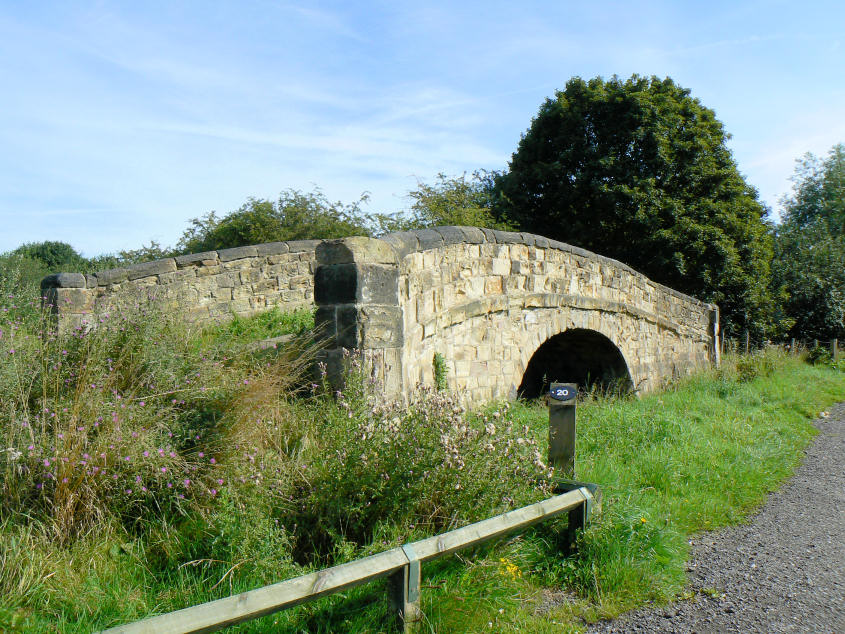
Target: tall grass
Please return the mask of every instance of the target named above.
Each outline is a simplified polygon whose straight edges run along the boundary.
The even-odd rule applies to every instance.
[[[354,354],[349,360],[352,371],[345,393],[331,393],[320,377],[307,373],[315,355],[307,333],[276,350],[259,351],[243,343],[268,336],[267,317],[202,331],[146,308],[100,317],[98,328],[59,336],[45,319],[22,316],[11,308],[0,316],[2,367],[0,378],[3,495],[0,510],[0,629],[89,631],[228,595],[343,562],[546,497],[554,476],[545,464],[548,409],[533,403],[501,403],[469,413],[446,391],[419,391],[408,404],[387,402],[361,372]],[[433,631],[556,631],[651,600],[666,600],[681,591],[689,534],[739,520],[793,469],[813,432],[808,418],[845,394],[845,380],[838,370],[767,352],[750,360],[728,360],[721,370],[695,376],[642,399],[592,397],[578,405],[577,477],[599,483],[604,491],[603,510],[584,533],[575,556],[565,557],[561,519],[515,537],[425,566],[423,611]],[[245,631],[382,631],[387,613],[383,588],[377,583],[239,627]]]

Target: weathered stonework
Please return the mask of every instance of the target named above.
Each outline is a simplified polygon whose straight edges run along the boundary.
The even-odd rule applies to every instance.
[[[323,359],[332,378],[340,381],[345,349],[360,349],[374,378],[384,382],[386,393],[399,396],[420,384],[434,384],[433,358],[436,352],[446,359],[448,386],[474,402],[515,396],[532,357],[543,344],[563,333],[590,331],[601,334],[621,356],[631,384],[640,391],[652,390],[666,380],[718,361],[718,308],[654,283],[622,263],[538,235],[465,227],[442,227],[392,234],[379,239],[356,237],[339,240],[280,242],[187,255],[89,275],[63,273],[49,276],[41,283],[48,302],[55,306],[61,329],[82,328],[95,312],[128,300],[156,298],[166,308],[183,310],[191,320],[210,320],[234,314],[251,314],[277,305],[287,310],[316,304],[317,336],[325,340]],[[583,342],[579,353],[594,350]]]
[[[61,273],[47,276],[40,285],[47,302],[57,315],[60,329],[67,330],[82,327],[91,322],[94,313],[99,310],[109,310],[122,302],[146,301],[153,300],[165,309],[183,310],[189,320],[206,321],[224,318],[233,314],[248,315],[278,306],[284,310],[313,306],[316,240],[272,243],[185,255],[91,274]]]
[[[597,331],[609,339],[624,357],[633,385],[642,392],[654,389],[664,381],[717,361],[718,308],[654,283],[622,263],[541,236],[461,227],[440,228],[386,235],[380,240],[356,238],[325,243],[317,249],[318,266],[315,287],[319,319],[329,340],[327,361],[341,363],[341,347],[360,348],[387,368],[401,372],[401,378],[393,377],[387,391],[398,394],[419,384],[433,385],[433,354],[440,353],[447,362],[449,387],[475,402],[515,396],[530,359],[540,346],[554,336],[576,328]],[[395,264],[380,244],[388,243],[395,253]],[[328,253],[348,253],[345,259],[329,258]]]

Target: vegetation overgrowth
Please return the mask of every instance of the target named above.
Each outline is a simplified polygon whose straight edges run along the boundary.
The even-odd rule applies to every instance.
[[[549,496],[554,475],[544,463],[548,412],[541,403],[502,403],[467,412],[453,393],[423,388],[408,405],[386,402],[358,371],[355,355],[349,355],[350,377],[344,393],[335,393],[305,372],[317,353],[302,318],[260,317],[202,330],[146,307],[131,306],[99,317],[98,329],[58,334],[35,307],[4,295],[0,315],[0,382],[2,451],[0,457],[0,630],[85,632],[202,602],[344,562]],[[827,363],[812,364],[772,351],[726,361],[722,369],[688,378],[644,398],[588,398],[579,405],[578,477],[601,484],[605,501],[571,557],[563,556],[561,519],[525,533],[424,566],[423,610],[433,631],[556,631],[648,601],[669,599],[682,591],[688,535],[739,520],[794,468],[814,430],[808,420],[832,402],[845,398],[845,375]],[[241,626],[243,631],[382,631],[388,605],[379,582]],[[286,329],[301,333],[278,349],[260,350],[244,343]]]

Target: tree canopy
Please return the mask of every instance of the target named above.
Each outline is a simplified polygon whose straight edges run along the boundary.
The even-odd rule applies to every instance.
[[[439,173],[433,185],[419,180],[416,189],[409,192],[408,196],[412,202],[410,209],[411,225],[416,228],[450,225],[477,226],[498,229],[507,229],[511,226],[502,218],[496,218],[494,209],[495,187],[495,174],[482,171],[475,171],[470,178],[465,173],[460,176],[448,176],[443,173]]]
[[[766,208],[759,202],[756,191],[744,181],[726,145],[728,137],[714,113],[670,79],[634,77],[625,81],[575,78],[543,103],[513,155],[507,171],[497,179],[496,213],[505,215],[521,229],[552,237],[621,260],[654,280],[720,306],[724,325],[729,333],[748,327],[760,337],[772,328],[773,308],[769,288],[772,241]]]
[[[276,241],[337,238],[355,235],[371,235],[367,217],[361,210],[361,206],[367,199],[367,194],[363,194],[357,202],[345,205],[339,202],[330,202],[319,188],[310,193],[289,189],[282,192],[277,201],[251,198],[242,207],[220,218],[213,211],[200,218],[194,218],[179,242],[180,249],[190,252],[197,252]]]
[[[839,144],[831,149],[825,160],[810,154],[799,159],[793,179],[793,194],[782,201],[784,211],[781,225],[777,229],[775,257],[773,263],[773,287],[785,297],[782,306],[783,320],[791,324],[790,335],[799,338],[810,339],[845,338],[845,145]]]

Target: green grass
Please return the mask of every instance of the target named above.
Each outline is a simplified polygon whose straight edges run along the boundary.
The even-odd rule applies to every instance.
[[[314,311],[307,308],[287,312],[275,307],[267,311],[246,317],[233,315],[231,319],[224,322],[207,327],[200,336],[200,341],[206,343],[223,340],[243,344],[286,335],[302,335],[314,329]]]
[[[465,487],[448,495],[450,471],[440,466],[437,429],[453,414],[447,397],[438,392],[409,411],[393,410],[375,414],[366,395],[348,395],[346,404],[329,400],[288,398],[260,359],[253,368],[245,359],[228,370],[249,377],[241,390],[218,388],[219,433],[229,447],[246,446],[256,462],[240,460],[237,450],[218,454],[227,481],[246,481],[192,507],[185,515],[165,516],[128,531],[118,515],[104,517],[98,527],[57,545],[49,520],[11,514],[0,520],[0,630],[87,632],[244,591],[378,551],[500,512],[503,491],[519,505],[546,495],[523,466],[518,477],[497,469],[507,460],[481,450],[488,437],[500,443],[526,435],[544,456],[549,413],[537,403],[498,404],[464,419],[470,430],[458,446],[466,466],[451,480]],[[528,531],[423,565],[424,632],[580,632],[585,621],[608,617],[649,601],[664,602],[682,593],[689,536],[700,531],[739,522],[792,472],[814,432],[810,420],[834,402],[845,400],[845,373],[771,353],[750,359],[728,359],[722,371],[699,374],[644,398],[590,399],[578,405],[577,477],[601,485],[604,499],[572,557],[562,555],[563,518]],[[383,580],[233,628],[245,632],[381,632],[389,615]],[[368,438],[357,441],[368,460],[352,460],[347,434],[368,430]],[[311,506],[315,498],[333,491],[349,508]],[[404,435],[415,430],[422,455],[402,451]],[[428,489],[407,472],[426,464]],[[369,500],[354,500],[354,491],[367,486]],[[355,531],[342,522],[346,515],[358,518]],[[480,432],[495,422],[495,436]],[[308,558],[309,544],[320,553]],[[261,472],[260,487],[250,480]],[[530,451],[513,459],[530,460]]]

